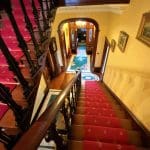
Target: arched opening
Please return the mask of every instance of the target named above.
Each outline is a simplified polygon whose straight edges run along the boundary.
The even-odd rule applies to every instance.
[[[92,72],[94,70],[95,58],[97,46],[97,42],[98,38],[99,28],[98,23],[94,20],[90,18],[70,18],[72,19],[68,19],[61,22],[58,27],[58,31],[60,43],[62,58],[63,67],[65,70],[68,64],[67,65],[67,61],[71,54],[77,55],[81,46],[84,47],[85,51],[86,54],[90,56],[90,68]]]

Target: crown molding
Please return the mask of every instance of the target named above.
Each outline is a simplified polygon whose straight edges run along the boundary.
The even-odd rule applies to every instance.
[[[58,14],[65,13],[76,13],[85,12],[83,13],[90,12],[110,12],[118,14],[122,14],[128,6],[130,4],[114,4],[110,5],[98,5],[82,6],[76,6],[60,7],[58,8],[57,11]]]

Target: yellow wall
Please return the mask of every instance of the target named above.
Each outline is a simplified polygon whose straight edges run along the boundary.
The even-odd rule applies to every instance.
[[[104,44],[105,36],[108,30],[108,22],[109,18],[108,17],[108,13],[106,12],[95,12],[91,11],[91,13],[89,9],[82,11],[82,9],[75,8],[68,12],[69,11],[60,12],[58,7],[57,13],[56,11],[56,16],[52,27],[52,31],[51,36],[55,36],[58,48],[58,55],[61,56],[60,49],[58,34],[57,32],[59,24],[64,20],[71,18],[91,18],[97,21],[99,25],[100,32],[99,33],[99,38],[97,48],[97,53],[98,53],[96,57],[97,58],[95,64],[95,66],[100,66],[101,58]]]
[[[109,57],[108,64],[110,64],[114,66],[123,67],[128,69],[128,68],[140,71],[149,72],[150,72],[150,65],[148,65],[150,62],[150,47],[149,47],[138,40],[136,38],[137,33],[141,19],[143,13],[146,12],[150,11],[150,0],[143,0],[142,3],[137,0],[131,0],[131,4],[128,7],[123,14],[119,15],[110,13],[110,20],[109,24],[110,28],[108,36],[109,40],[113,39],[112,38],[116,40],[116,43],[118,40],[119,32],[122,30],[128,33],[129,34],[129,38],[125,51],[125,53],[122,53],[116,45],[115,53],[110,52]]]
[[[140,41],[136,39],[136,37],[139,26],[141,20],[142,14],[150,10],[150,0],[142,0],[142,3],[138,0],[131,0],[130,4],[122,15],[110,13],[110,23],[109,21],[110,29],[108,35],[109,40],[114,39],[118,41],[119,32],[122,30],[129,34],[129,39],[124,53],[121,52],[117,46],[116,47],[114,52],[109,53],[108,61],[104,78],[104,81],[111,89],[133,113],[137,118],[139,120],[144,124],[146,128],[150,130],[150,88],[150,47],[149,47]]]
[[[70,40],[69,36],[70,38],[69,33],[69,27],[68,23],[65,23],[62,28],[63,32],[64,31],[65,36],[66,50],[68,55],[68,51],[70,48]]]

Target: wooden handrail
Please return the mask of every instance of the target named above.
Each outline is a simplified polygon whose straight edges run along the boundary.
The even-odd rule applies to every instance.
[[[28,131],[24,133],[24,134],[13,148],[13,150],[36,150],[40,144],[42,140],[45,136],[47,132],[48,129],[53,122],[56,116],[56,115],[62,106],[65,100],[65,98],[70,91],[74,84],[79,78],[81,74],[80,70],[79,72],[77,72],[76,76],[75,76],[58,96],[51,106],[48,107],[35,123],[30,127]]]

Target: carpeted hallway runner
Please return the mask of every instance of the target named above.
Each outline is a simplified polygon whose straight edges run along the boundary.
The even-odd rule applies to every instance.
[[[140,132],[134,129],[132,122],[121,108],[119,104],[112,99],[109,98],[103,89],[97,81],[85,81],[85,85],[82,89],[80,94],[80,98],[77,104],[77,107],[76,112],[73,118],[73,122],[71,135],[69,143],[69,150],[138,150],[142,150],[142,141]]]
[[[75,55],[77,56],[73,55],[71,59],[68,67],[67,72],[74,72],[78,69],[79,69],[83,72],[90,72],[90,57],[88,56],[81,56]]]

